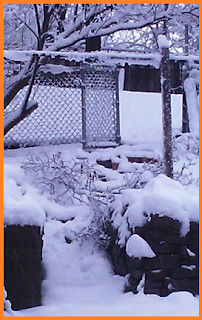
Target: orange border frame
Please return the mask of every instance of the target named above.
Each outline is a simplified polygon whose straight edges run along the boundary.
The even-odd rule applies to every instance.
[[[0,8],[0,12],[1,30],[0,35],[3,47],[3,26],[4,22],[3,15],[3,7],[4,3],[63,3],[67,2],[63,0],[58,1],[48,0],[41,1],[32,0],[34,1],[18,0],[15,1],[9,0],[1,2]],[[98,3],[139,3],[199,3],[199,1],[192,1],[194,0],[186,1],[188,0],[182,1],[176,1],[172,0],[164,1],[157,1],[155,0],[151,1],[147,0],[141,1],[117,1],[115,2],[113,1],[106,0]],[[2,184],[3,187],[3,169],[4,158],[3,135],[3,113],[0,119],[2,129],[0,134],[1,134],[2,147],[0,149],[0,173]],[[3,188],[2,186],[0,194],[0,202],[2,211],[1,220],[2,232],[0,238],[2,257],[2,262],[3,260],[4,244],[4,240],[3,236],[4,232],[3,209]],[[2,63],[0,64],[1,76],[0,80],[1,92],[3,93],[3,71],[4,73],[3,64],[3,48],[0,54]],[[2,305],[3,306],[3,286],[4,282],[3,263],[1,265],[1,278],[2,288],[0,296],[1,297]],[[84,317],[90,319],[107,319],[112,320],[118,317],[96,317],[92,316],[93,317]],[[72,1],[69,3],[97,3],[97,1],[93,0],[88,1],[84,0],[82,1]],[[137,317],[119,317],[120,318],[132,318],[142,320],[152,318],[150,317]],[[199,305],[199,317],[186,317],[186,319],[193,319],[200,318],[201,312],[200,313],[201,306],[201,302]],[[71,320],[84,318],[82,317],[62,317]],[[173,317],[168,317],[158,317],[158,319],[173,319]],[[201,18],[202,4],[199,4],[199,8],[200,16]],[[30,319],[34,318],[38,319],[43,318],[48,318],[46,317],[26,317]],[[2,312],[0,317],[4,318],[3,313],[3,309],[2,307]],[[199,37],[200,41],[200,47],[202,43],[202,38]],[[201,253],[202,249],[200,249],[199,257],[201,257]],[[200,282],[200,291],[201,293],[202,286]],[[50,317],[53,319],[57,319],[59,317]],[[185,317],[177,317],[177,319],[182,319]],[[200,162],[199,173],[201,169],[201,164]],[[3,94],[2,95],[2,106],[3,104]],[[201,196],[201,189],[198,194]],[[201,35],[201,26],[199,31]],[[20,318],[24,319],[24,317],[17,317]],[[199,132],[201,133],[202,128]],[[199,120],[201,122],[200,117]],[[201,75],[200,78],[201,80]]]

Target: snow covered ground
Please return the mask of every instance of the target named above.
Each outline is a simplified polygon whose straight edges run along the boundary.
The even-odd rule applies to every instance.
[[[87,157],[90,164],[95,164],[96,159],[111,159],[115,162],[119,162],[119,169],[114,171],[97,166],[108,180],[107,185],[98,181],[96,187],[104,192],[108,189],[119,188],[124,185],[126,178],[131,178],[131,173],[141,173],[141,183],[148,183],[150,189],[155,177],[142,164],[128,163],[126,156],[147,156],[162,159],[161,94],[121,92],[121,132],[123,145],[114,149],[98,150],[89,155],[81,149],[81,145],[77,144],[69,146],[64,145],[10,150],[5,151],[4,165],[5,175],[4,190],[5,198],[5,221],[12,224],[19,220],[22,224],[31,223],[41,225],[45,222],[45,229],[43,259],[46,269],[46,278],[43,282],[42,290],[43,306],[14,312],[13,316],[151,316],[199,316],[199,299],[188,292],[173,293],[166,297],[160,297],[156,295],[145,295],[140,288],[139,294],[123,293],[126,278],[114,275],[111,266],[104,253],[97,250],[92,240],[82,243],[76,240],[75,232],[79,232],[89,223],[91,216],[89,207],[84,204],[75,203],[57,204],[43,195],[31,184],[33,177],[27,174],[19,167],[27,158],[28,154],[37,156],[45,152],[50,156],[58,152],[62,153],[62,158],[70,163],[77,158],[83,159]],[[165,182],[164,187],[169,187],[171,191],[175,189],[179,191],[177,195],[182,203],[188,193],[191,199],[198,199],[198,157],[196,140],[190,135],[184,135],[175,142],[174,154],[175,158],[174,168],[177,175],[185,164],[184,175],[179,177],[184,185],[172,188],[173,184]],[[173,95],[172,102],[173,134],[179,133],[181,125],[181,95]],[[29,210],[31,202],[34,209],[35,215]],[[69,238],[73,241],[67,244],[65,237]],[[59,220],[66,220],[66,224]]]

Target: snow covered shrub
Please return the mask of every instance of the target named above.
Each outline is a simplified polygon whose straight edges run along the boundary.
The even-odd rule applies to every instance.
[[[27,160],[23,163],[22,167],[25,171],[31,175],[33,184],[44,194],[50,198],[60,203],[66,204],[70,200],[76,199],[80,201],[85,201],[90,191],[93,190],[93,185],[96,178],[97,174],[94,168],[90,165],[86,159],[65,161],[66,160],[62,159],[61,152],[59,152],[50,156],[46,153],[42,153],[38,155],[28,155]]]
[[[173,179],[178,181],[183,185],[187,185],[194,184],[194,183],[199,186],[199,178],[195,179],[192,172],[190,172],[190,166],[192,166],[196,165],[196,163],[191,161],[192,160],[188,160],[188,162],[183,164],[180,170],[174,172],[173,177]]]
[[[183,155],[192,154],[198,156],[199,154],[199,141],[198,137],[191,133],[186,133],[184,134],[183,134],[179,137],[175,138],[173,142],[174,158],[179,157],[179,155]]]
[[[109,218],[108,209],[106,205],[102,205],[104,204],[99,200],[92,196],[89,200],[89,206],[90,204],[92,214],[90,219],[90,223],[85,227],[78,233],[76,234],[77,238],[77,239],[81,241],[81,244],[84,240],[88,240],[92,239],[95,245],[101,249],[106,249],[108,246],[110,239],[110,238],[106,231],[107,231],[107,227],[109,223]]]
[[[88,238],[92,238],[96,244],[102,247],[105,247],[108,241],[108,237],[105,232],[105,226],[108,215],[107,203],[113,198],[112,194],[106,191],[105,192],[97,191],[95,186],[95,182],[98,178],[98,172],[94,167],[90,165],[88,159],[77,159],[69,161],[63,160],[60,152],[51,156],[45,153],[37,155],[29,155],[25,163],[23,163],[22,167],[29,176],[32,182],[40,191],[44,195],[60,204],[66,205],[73,202],[74,204],[83,203],[87,204],[90,208],[91,215],[90,213],[88,217],[83,218],[88,220],[79,231],[76,232],[75,238],[82,241]]]
[[[182,134],[181,136],[176,138],[173,140],[174,162],[174,171],[173,178],[181,183],[181,184],[186,185],[199,185],[198,171],[199,155],[199,140],[195,135],[190,133],[185,133],[187,134]]]
[[[124,183],[123,187],[120,188],[120,190],[127,189],[140,189],[144,188],[147,183],[152,179],[160,174],[164,173],[164,166],[162,161],[156,161],[154,164],[152,161],[147,163],[145,162],[140,164],[136,164],[136,166],[135,171],[131,172],[126,172],[124,176]]]
[[[145,174],[145,171],[148,171],[152,173],[153,177],[155,177],[159,175],[160,174],[164,173],[164,166],[163,161],[159,160],[154,163],[150,162],[148,163],[144,163],[143,166],[143,174]],[[148,180],[144,182],[146,182],[146,183],[150,180]]]

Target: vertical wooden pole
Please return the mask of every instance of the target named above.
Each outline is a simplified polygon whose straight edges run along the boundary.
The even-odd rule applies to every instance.
[[[184,51],[187,55],[189,51],[189,27],[186,23],[185,28],[185,44]]]
[[[162,104],[162,109],[163,131],[163,149],[164,153],[165,173],[166,175],[171,178],[173,177],[173,162],[172,139],[172,129],[171,106],[171,94],[170,71],[169,48],[169,47],[163,44],[160,48],[162,57],[161,62],[161,82]]]
[[[187,106],[186,97],[184,90],[184,82],[187,76],[188,70],[188,65],[189,64],[185,63],[182,70],[182,82],[183,90],[182,107],[182,133],[185,133],[189,132],[189,123]],[[187,54],[188,54],[189,50],[189,35],[188,37],[189,26],[187,25],[185,25],[185,40],[184,53]]]
[[[81,89],[82,111],[82,142],[83,148],[86,148],[87,141],[86,140],[86,97],[85,80],[85,66],[83,63],[81,66],[81,81],[82,79]]]
[[[187,65],[186,63],[183,67],[182,74],[182,84],[183,88],[182,103],[182,133],[185,133],[190,132],[189,126],[189,122],[187,106],[186,95],[184,89],[184,83],[187,76]]]
[[[115,93],[116,97],[115,104],[116,102],[116,143],[120,144],[121,139],[120,132],[120,118],[119,101],[119,71],[121,71],[117,68],[115,72],[116,82],[116,89]]]

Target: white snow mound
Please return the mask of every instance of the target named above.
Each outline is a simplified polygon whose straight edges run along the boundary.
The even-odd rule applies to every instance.
[[[19,166],[15,165],[9,165],[5,164],[4,167],[4,225],[22,225],[20,226],[28,225],[34,225],[42,227],[44,224],[46,217],[45,211],[43,209],[40,202],[40,196],[34,188],[29,186],[25,182],[25,178],[23,170]]]
[[[114,208],[114,213],[112,217],[114,227],[119,230],[119,245],[125,245],[126,241],[130,235],[130,232],[128,226],[128,222],[130,228],[135,229],[135,227],[140,227],[149,221],[151,214],[156,214],[160,216],[167,216],[180,222],[181,226],[180,232],[181,236],[185,236],[189,231],[191,221],[195,222],[199,222],[199,199],[198,194],[194,191],[192,192],[188,187],[161,174],[158,176],[150,180],[143,189],[124,190],[121,196],[116,200],[112,206],[112,211]],[[126,204],[130,204],[123,217],[122,213],[123,209]]]
[[[128,256],[141,259],[143,257],[152,258],[156,256],[155,254],[149,245],[143,238],[136,234],[133,234],[128,240],[126,244],[126,251],[128,255]]]

